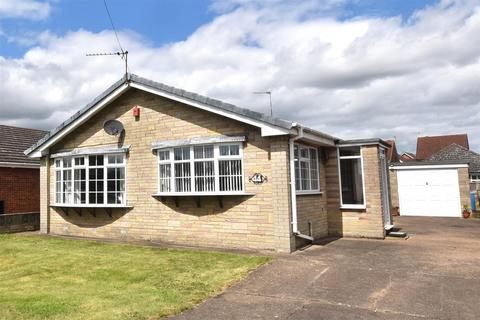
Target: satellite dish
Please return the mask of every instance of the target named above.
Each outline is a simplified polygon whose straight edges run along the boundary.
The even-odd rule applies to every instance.
[[[110,135],[114,135],[115,136],[121,133],[124,129],[123,125],[120,121],[116,120],[108,120],[104,123],[103,127],[106,133]]]

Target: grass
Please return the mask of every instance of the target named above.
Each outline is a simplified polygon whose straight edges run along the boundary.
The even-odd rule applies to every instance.
[[[162,317],[176,314],[221,291],[226,287],[244,278],[248,272],[269,261],[271,258],[249,255],[177,249],[164,249],[123,244],[113,244],[82,240],[68,240],[38,236],[0,235],[0,319],[106,319],[158,319]]]

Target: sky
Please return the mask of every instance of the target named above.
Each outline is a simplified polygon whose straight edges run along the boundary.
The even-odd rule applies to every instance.
[[[312,0],[296,1],[274,0],[106,0],[122,46],[129,51],[129,71],[144,77],[265,113],[269,112],[268,96],[252,94],[257,91],[272,91],[274,116],[294,121],[343,139],[377,137],[385,139],[396,138],[399,151],[415,151],[416,136],[462,133],[468,133],[471,149],[480,150],[480,0]],[[102,0],[0,0],[0,123],[48,130],[53,129],[124,75],[123,62],[117,57],[87,57],[86,53],[117,52],[119,47]]]

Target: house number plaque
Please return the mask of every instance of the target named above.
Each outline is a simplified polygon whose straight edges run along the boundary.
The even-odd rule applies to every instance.
[[[267,181],[267,177],[264,175],[260,173],[254,173],[250,178],[249,176],[249,181],[254,183],[255,184],[261,184]]]

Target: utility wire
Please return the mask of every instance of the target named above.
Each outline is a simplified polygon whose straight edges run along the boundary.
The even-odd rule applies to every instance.
[[[115,34],[116,39],[120,49],[123,54],[125,52],[122,47],[118,36],[117,31],[113,22],[113,20],[109,11],[108,6],[106,0],[104,0],[104,4],[112,27]]]

